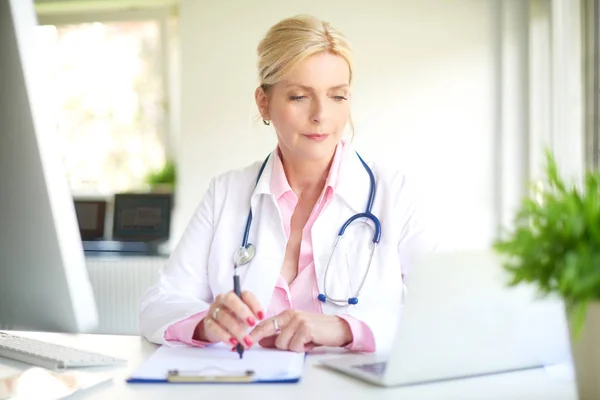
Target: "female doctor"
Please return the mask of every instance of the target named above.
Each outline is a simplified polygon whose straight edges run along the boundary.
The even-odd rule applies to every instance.
[[[345,38],[327,23],[309,16],[284,19],[272,27],[258,46],[258,71],[260,83],[255,92],[255,99],[264,124],[272,126],[277,136],[277,146],[267,158],[240,170],[231,171],[214,178],[156,285],[149,289],[142,300],[140,318],[141,332],[150,341],[161,344],[202,346],[222,341],[235,349],[239,342],[246,350],[257,345],[301,352],[320,346],[342,347],[352,351],[372,352],[389,348],[399,319],[404,287],[403,281],[410,251],[433,249],[403,175],[363,159],[341,135],[350,121],[351,52]],[[238,274],[242,290],[240,298],[233,291],[233,274]]]

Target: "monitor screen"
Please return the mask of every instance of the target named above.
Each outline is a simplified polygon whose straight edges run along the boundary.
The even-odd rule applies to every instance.
[[[141,241],[145,242],[158,241],[165,241],[169,239],[173,198],[171,194],[119,194],[115,195],[113,227],[113,239],[119,241]]]
[[[75,200],[75,209],[80,233],[83,240],[98,240],[104,238],[104,229],[106,210],[106,201],[80,200]]]
[[[0,1],[0,179],[0,191],[0,329],[29,330],[60,332],[89,332],[97,328],[98,316],[93,288],[90,280],[78,229],[75,208],[65,172],[60,157],[60,141],[50,121],[45,116],[52,104],[47,102],[43,84],[37,71],[39,56],[35,32],[37,23],[34,5],[31,0]]]

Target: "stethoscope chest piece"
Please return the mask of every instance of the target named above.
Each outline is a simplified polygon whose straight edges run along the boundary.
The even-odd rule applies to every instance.
[[[250,243],[245,246],[238,247],[234,253],[234,263],[237,265],[244,265],[250,262],[254,258],[255,254],[255,247]]]

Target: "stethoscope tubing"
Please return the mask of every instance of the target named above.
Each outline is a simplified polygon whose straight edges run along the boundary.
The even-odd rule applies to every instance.
[[[339,231],[331,254],[325,270],[324,281],[324,293],[318,295],[318,299],[323,302],[328,302],[339,307],[358,304],[358,297],[366,281],[377,246],[381,239],[381,224],[379,220],[372,212],[373,205],[375,200],[376,190],[376,186],[374,174],[370,168],[357,152],[355,152],[364,168],[369,175],[370,185],[369,195],[365,212],[356,214],[350,217],[342,226]],[[374,232],[372,240],[373,246],[370,255],[369,262],[358,289],[355,295],[347,300],[341,299],[333,299],[327,295],[327,276],[332,259],[339,243],[342,239],[347,228],[355,221],[360,218],[364,218],[371,221],[374,226]],[[247,219],[241,245],[234,254],[235,272],[237,276],[237,266],[248,263],[252,258],[254,254],[254,247],[249,242],[249,237],[253,216],[251,205]],[[271,154],[269,154],[262,164],[257,176],[255,183],[255,188],[263,173]],[[242,253],[246,257],[239,257]]]

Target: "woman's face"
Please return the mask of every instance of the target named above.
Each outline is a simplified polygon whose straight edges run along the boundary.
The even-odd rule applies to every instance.
[[[328,53],[323,53],[307,58],[290,71],[282,80],[269,88],[266,94],[259,88],[256,93],[256,100],[263,118],[270,120],[277,134],[279,146],[284,156],[298,160],[314,161],[331,158],[336,146],[340,141],[349,118],[349,88],[350,70],[345,58]]]

